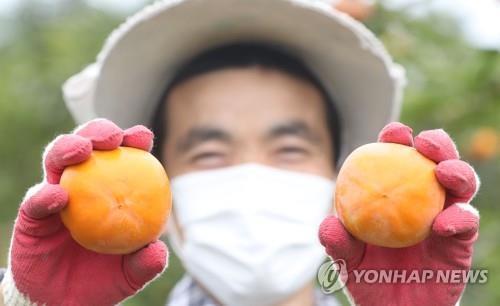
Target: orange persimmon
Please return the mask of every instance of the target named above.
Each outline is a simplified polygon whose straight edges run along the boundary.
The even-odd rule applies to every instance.
[[[83,163],[65,168],[59,184],[69,193],[69,203],[60,213],[61,218],[74,240],[84,247],[96,252],[110,254],[126,254],[137,250],[158,238],[163,230],[171,209],[171,194],[168,178],[160,162],[148,152],[133,148],[122,147],[109,151],[94,151],[89,159]]]
[[[471,158],[475,160],[482,161],[492,159],[499,150],[500,144],[500,135],[494,128],[490,127],[481,127],[475,131],[470,140],[469,150],[469,154]]]
[[[358,148],[347,157],[339,173],[336,184],[335,207],[339,218],[349,232],[358,239],[374,245],[397,248],[410,246],[418,243],[426,238],[430,232],[433,220],[443,208],[445,199],[445,191],[435,177],[435,163],[425,157],[412,147],[390,143],[371,143]]]

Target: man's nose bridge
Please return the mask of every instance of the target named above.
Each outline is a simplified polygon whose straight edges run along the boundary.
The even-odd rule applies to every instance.
[[[256,142],[252,142],[244,145],[240,145],[237,151],[236,149],[235,163],[240,164],[246,163],[250,163],[269,164],[269,157],[266,150],[265,146],[263,144]]]

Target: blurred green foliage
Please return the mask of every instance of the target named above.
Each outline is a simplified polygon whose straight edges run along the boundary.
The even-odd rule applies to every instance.
[[[56,135],[67,132],[73,128],[73,123],[62,101],[60,86],[68,77],[93,61],[108,33],[122,21],[124,17],[96,10],[78,1],[60,1],[59,5],[48,10],[42,2],[28,1],[15,15],[0,21],[0,90],[0,266],[5,266],[10,233],[17,207],[26,189],[41,179],[41,154],[45,145]],[[384,42],[397,61],[407,68],[409,83],[405,96],[402,121],[412,126],[416,132],[423,129],[444,128],[453,136],[462,152],[467,152],[470,137],[480,127],[491,127],[500,132],[500,57],[498,51],[477,50],[467,45],[459,36],[456,22],[443,15],[433,15],[423,18],[413,18],[405,11],[393,12],[381,8],[367,24]],[[500,194],[500,159],[498,154],[487,161],[471,161],[482,179],[481,190],[474,202],[482,213],[480,238],[476,248],[473,266],[490,269],[488,284],[468,286],[462,305],[500,305],[500,242],[500,212],[496,207]],[[127,301],[125,305],[163,305],[170,289],[183,273],[177,258],[171,258],[169,271],[135,297]]]
[[[467,286],[461,305],[500,305],[500,259],[500,213],[497,207],[500,196],[500,157],[498,152],[488,160],[476,161],[468,154],[471,137],[482,128],[495,129],[500,138],[500,52],[492,50],[481,50],[475,49],[465,43],[459,34],[457,21],[442,15],[431,15],[424,18],[412,18],[408,12],[400,11],[396,12],[380,9],[368,25],[382,40],[395,59],[406,68],[409,82],[406,90],[401,120],[413,127],[414,131],[418,132],[424,129],[443,128],[454,138],[464,159],[473,165],[481,178],[481,187],[473,203],[481,211],[481,223],[480,236],[475,248],[473,267],[489,269],[487,284]]]

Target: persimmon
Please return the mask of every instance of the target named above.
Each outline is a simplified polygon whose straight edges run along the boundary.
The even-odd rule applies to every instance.
[[[95,252],[110,254],[126,254],[137,250],[158,238],[163,230],[171,209],[171,193],[168,178],[160,162],[148,152],[133,148],[122,147],[109,151],[93,151],[91,157],[83,163],[68,167],[63,172],[60,183],[69,195],[68,205],[60,213],[62,221],[69,231],[74,240],[84,247]]]
[[[495,129],[490,127],[481,127],[475,131],[470,140],[469,153],[472,158],[479,161],[488,160],[494,157],[498,151],[500,146],[500,139],[499,135]]]
[[[389,143],[372,143],[359,147],[348,156],[339,172],[336,184],[335,207],[339,218],[349,232],[355,237],[367,243],[380,246],[396,248],[412,246],[422,241],[429,235],[434,218],[443,209],[445,198],[445,190],[438,182],[434,172],[436,164],[419,153],[416,149],[404,145]]]
[[[364,21],[370,17],[373,13],[375,9],[375,5],[365,0],[342,0],[340,1],[335,1],[334,7],[338,10],[343,12],[360,21]]]

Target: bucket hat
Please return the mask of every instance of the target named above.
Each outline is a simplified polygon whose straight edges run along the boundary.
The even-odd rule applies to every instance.
[[[388,122],[398,118],[405,79],[404,70],[393,61],[380,41],[364,25],[345,14],[334,9],[330,1],[308,0],[163,0],[150,5],[129,18],[108,36],[95,62],[67,80],[63,86],[63,94],[67,107],[78,124],[97,117],[108,118],[124,128],[137,124],[151,125],[154,111],[168,83],[183,63],[207,49],[234,42],[256,41],[277,45],[303,61],[313,72],[333,99],[340,116],[342,129],[341,154],[340,160],[359,145],[375,141],[379,130]]]

